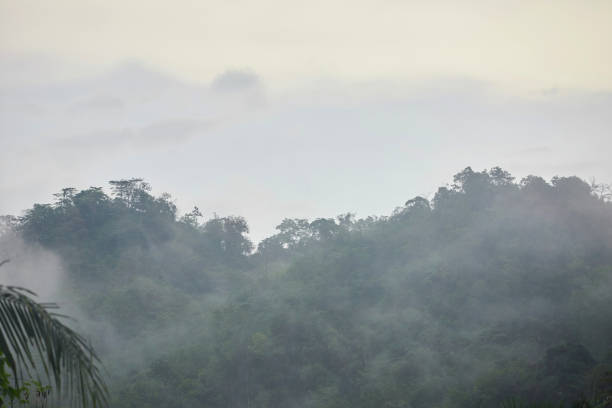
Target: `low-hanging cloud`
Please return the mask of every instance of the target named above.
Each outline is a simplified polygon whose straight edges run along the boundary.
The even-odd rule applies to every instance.
[[[211,88],[216,91],[223,92],[230,92],[248,90],[261,86],[260,78],[253,72],[248,70],[229,70],[219,75],[212,81]]]
[[[185,118],[178,118],[154,123],[138,128],[110,129],[95,131],[89,133],[51,142],[47,147],[53,151],[63,152],[61,151],[86,152],[91,149],[110,152],[126,148],[147,150],[183,142],[193,137],[204,134],[214,126],[214,122]]]
[[[0,267],[0,283],[6,285],[24,287],[36,293],[38,300],[45,302],[57,302],[61,297],[65,273],[61,260],[56,254],[37,245],[27,244],[17,235],[9,231],[0,236],[0,261],[8,261]]]

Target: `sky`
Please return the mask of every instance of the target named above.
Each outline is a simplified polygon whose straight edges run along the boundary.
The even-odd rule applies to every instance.
[[[397,0],[353,1],[152,1],[108,0],[0,1],[0,214],[19,214],[36,202],[48,202],[61,187],[103,186],[111,179],[141,177],[152,184],[154,193],[171,192],[181,212],[197,204],[205,216],[239,214],[247,218],[255,242],[265,237],[286,217],[330,217],[351,211],[359,216],[387,214],[415,195],[432,196],[438,187],[452,181],[452,175],[469,165],[478,170],[500,165],[519,178],[529,175],[577,175],[585,179],[612,183],[612,11],[611,1],[401,1]]]

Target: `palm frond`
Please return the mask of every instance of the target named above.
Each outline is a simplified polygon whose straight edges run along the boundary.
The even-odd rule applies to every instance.
[[[52,303],[39,303],[31,298],[36,294],[24,288],[0,285],[0,350],[6,357],[7,362],[14,374],[16,383],[23,382],[24,375],[30,375],[32,371],[38,373],[43,372],[55,385],[57,392],[70,401],[71,406],[92,407],[103,407],[108,405],[108,392],[99,368],[100,361],[90,344],[80,335],[58,320],[63,316],[51,311],[58,306]]]

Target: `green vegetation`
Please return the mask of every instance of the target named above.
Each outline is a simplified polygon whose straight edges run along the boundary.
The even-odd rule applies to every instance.
[[[254,253],[246,221],[238,216],[202,220],[198,209],[180,218],[169,195],[152,196],[148,185],[139,179],[113,181],[111,196],[98,187],[84,190],[64,189],[53,204],[35,205],[20,218],[11,220],[13,232],[33,245],[40,245],[60,255],[67,269],[66,292],[86,314],[86,328],[111,373],[111,406],[121,408],[244,407],[401,408],[522,406],[544,402],[568,407],[584,398],[599,408],[612,396],[612,207],[607,190],[573,177],[555,177],[550,183],[533,175],[516,183],[511,175],[499,168],[478,172],[468,168],[455,176],[453,185],[440,188],[431,201],[417,196],[388,216],[357,219],[348,213],[333,219],[285,220],[277,227],[278,233],[261,242]]]
[[[44,374],[47,380],[54,380],[55,393],[71,406],[94,407],[106,406],[108,401],[107,389],[98,368],[99,360],[93,349],[81,336],[65,325],[57,318],[61,316],[51,311],[57,305],[36,303],[31,297],[35,294],[23,288],[0,286],[0,389],[2,393],[0,397],[0,406],[4,407],[13,402],[28,403],[31,387],[46,398],[51,386],[44,386],[34,378]],[[13,372],[13,380],[11,384],[5,365]]]

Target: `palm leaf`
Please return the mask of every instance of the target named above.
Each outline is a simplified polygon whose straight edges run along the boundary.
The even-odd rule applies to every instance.
[[[45,374],[48,379],[53,382],[59,394],[69,399],[71,406],[90,407],[104,407],[108,405],[108,392],[99,368],[100,362],[91,345],[80,335],[61,322],[59,318],[64,317],[50,310],[57,309],[57,305],[50,303],[39,303],[31,298],[36,295],[29,290],[19,287],[0,285],[0,350],[6,357],[7,362],[14,374],[16,385],[22,383],[25,376],[31,376],[32,372]]]

